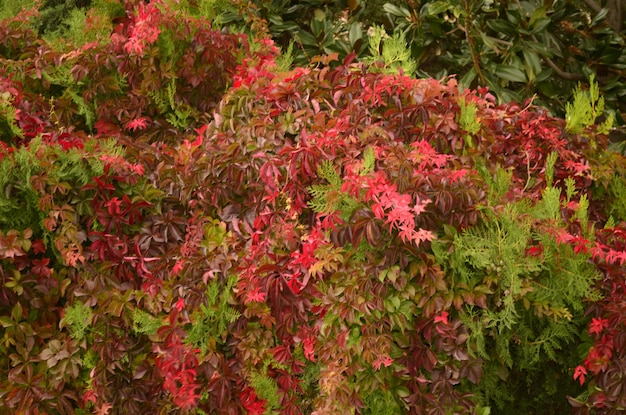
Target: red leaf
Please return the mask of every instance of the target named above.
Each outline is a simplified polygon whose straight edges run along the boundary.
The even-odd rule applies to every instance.
[[[125,124],[125,128],[133,131],[146,129],[147,128],[148,118],[146,117],[139,117],[141,118],[134,119],[130,121]]]
[[[574,372],[574,377],[573,375],[574,380],[579,380],[581,386],[584,384],[585,380],[585,376],[587,373],[587,371],[584,366],[580,365],[578,366],[577,366]]]
[[[607,319],[599,318],[592,318],[592,322],[590,323],[589,332],[591,334],[600,334],[608,325],[608,321]]]
[[[447,311],[443,311],[440,315],[434,317],[434,322],[437,323],[441,323],[445,325],[448,324],[448,318],[449,314]]]

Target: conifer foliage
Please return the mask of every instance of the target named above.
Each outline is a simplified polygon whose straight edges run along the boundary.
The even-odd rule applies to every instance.
[[[460,414],[615,413],[623,407],[624,277],[626,230],[622,194],[626,163],[622,156],[608,151],[606,135],[586,119],[575,128],[528,102],[497,105],[488,90],[462,90],[455,79],[413,79],[387,61],[362,63],[330,56],[315,58],[310,66],[283,72],[277,69],[278,50],[271,41],[216,31],[175,1],[126,1],[127,15],[115,18],[110,38],[59,52],[21,23],[33,10],[0,23],[0,113],[0,279],[0,411],[16,413],[79,414],[103,413],[278,414]],[[574,110],[586,112],[582,99]]]

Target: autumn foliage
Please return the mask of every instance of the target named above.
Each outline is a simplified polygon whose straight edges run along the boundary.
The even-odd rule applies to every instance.
[[[385,72],[383,63],[364,64],[331,56],[315,58],[309,67],[282,72],[277,69],[278,50],[270,41],[213,30],[208,22],[177,10],[167,1],[127,1],[126,15],[114,19],[110,37],[63,52],[50,46],[24,24],[34,10],[0,23],[0,189],[0,327],[0,410],[11,413],[54,414],[128,413],[261,414],[435,414],[540,413],[613,414],[624,408],[626,224],[624,158],[607,150],[607,135],[588,124],[578,133],[567,132],[566,123],[529,102],[498,104],[488,90],[461,90],[454,79],[417,79]]]

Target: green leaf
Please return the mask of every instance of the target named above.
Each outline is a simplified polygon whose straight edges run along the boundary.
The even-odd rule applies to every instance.
[[[514,101],[519,102],[523,101],[521,95],[509,89],[504,88],[500,88],[499,90],[498,88],[498,95],[501,102],[509,102]]]
[[[404,398],[408,397],[411,393],[408,388],[407,388],[403,386],[400,386],[396,388],[395,387],[394,391],[400,398]]]
[[[322,19],[321,21],[316,18],[312,20],[310,25],[313,36],[315,36],[318,41],[324,38],[325,36],[325,27],[324,22]]]
[[[595,74],[594,70],[587,65],[583,65],[581,69],[586,78],[591,78],[595,76]]]
[[[480,32],[481,39],[485,45],[486,46],[494,51],[498,54],[500,53],[500,49],[497,45],[495,41],[497,40],[496,38],[489,36],[484,32]]]
[[[383,6],[383,9],[385,12],[398,17],[410,17],[411,15],[410,11],[406,8],[397,6],[393,4],[389,3],[385,3]]]
[[[299,30],[300,28],[298,25],[293,22],[283,22],[281,21],[280,23],[276,23],[272,22],[272,32],[274,33],[291,32],[295,32]]]
[[[303,45],[312,46],[318,46],[318,42],[316,38],[310,33],[306,31],[302,30],[301,30],[297,32],[296,37]]]
[[[318,8],[314,10],[314,19],[318,21],[322,22],[326,19],[326,15],[322,9],[320,9]]]
[[[532,81],[536,78],[536,75],[540,74],[542,71],[541,61],[540,60],[536,53],[528,49],[524,48],[522,51],[526,65],[526,72],[528,75],[528,79]]]
[[[599,59],[601,61],[606,64],[617,63],[621,57],[623,53],[624,52],[620,49],[616,47],[609,47],[603,51],[603,53]],[[623,65],[619,65],[617,66],[621,66]]]
[[[538,20],[531,26],[529,30],[530,34],[537,34],[542,32],[550,25],[551,21],[551,19],[547,18],[543,18]]]
[[[529,48],[543,56],[548,57],[553,57],[554,55],[554,51],[546,45],[539,42],[530,41],[526,41],[525,40],[524,45],[525,48]]]
[[[506,16],[507,20],[512,23],[515,27],[519,26],[522,21],[522,16],[521,18],[520,10],[516,8],[514,8],[510,6],[507,11]]]
[[[547,10],[546,6],[541,6],[534,10],[533,14],[532,14],[528,24],[528,26],[532,28],[536,23],[537,21],[548,18],[547,17]]]
[[[450,3],[446,1],[435,1],[435,2],[428,4],[427,11],[428,15],[437,15],[442,13],[448,11],[450,7]]]
[[[13,320],[18,322],[22,319],[23,313],[23,309],[21,305],[21,303],[17,302],[15,306],[13,308],[11,314]]]
[[[546,68],[548,69],[542,70],[540,74],[536,76],[535,81],[536,83],[541,82],[543,82],[549,79],[550,79],[553,74],[551,68]]]
[[[488,27],[497,33],[503,33],[510,36],[516,36],[518,31],[516,27],[511,23],[501,19],[487,19],[486,23]]]
[[[591,27],[595,26],[603,22],[608,13],[608,8],[604,8],[600,10],[600,12],[595,15],[592,20],[590,24]]]
[[[270,22],[274,27],[274,25],[281,26],[284,22],[282,16],[272,14],[267,17],[268,22]]]
[[[15,325],[15,323],[10,317],[6,316],[0,316],[0,325],[5,328],[11,327]]]
[[[360,23],[356,22],[355,22],[350,26],[349,35],[349,41],[351,46],[354,46],[357,41],[362,39],[363,35]]]
[[[463,88],[470,88],[471,84],[476,77],[477,76],[477,72],[474,66],[463,76],[459,82],[460,84]]]
[[[512,65],[498,65],[497,68],[496,74],[499,78],[507,80],[513,82],[527,82],[527,78],[524,72],[517,67]]]

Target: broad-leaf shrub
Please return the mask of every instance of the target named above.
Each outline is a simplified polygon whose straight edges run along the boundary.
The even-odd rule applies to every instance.
[[[67,149],[56,143],[42,143],[39,139],[4,156],[0,163],[3,172],[2,225],[2,293],[1,300],[3,336],[2,346],[3,378],[1,389],[3,411],[37,411],[44,413],[74,413],[76,408],[82,408],[96,395],[126,411],[139,410],[138,402],[145,400],[147,391],[160,388],[160,379],[154,380],[152,365],[146,365],[145,356],[152,348],[130,333],[130,298],[139,298],[144,262],[139,253],[136,235],[146,209],[160,193],[141,179],[142,166],[132,165],[114,153],[124,151],[111,143],[88,141],[82,146]],[[132,385],[131,379],[145,379],[142,385]]]
[[[574,406],[582,413],[611,413],[622,407],[621,372],[624,329],[622,299],[624,258],[623,157],[606,152],[607,138],[588,125],[576,134],[566,132],[566,123],[529,103],[498,105],[488,91],[459,90],[455,79],[420,80],[329,57],[316,60],[313,67],[277,73],[272,42],[258,41],[257,51],[236,66],[223,65],[225,83],[232,72],[233,86],[214,108],[221,82],[205,102],[179,78],[169,83],[158,76],[179,71],[183,61],[163,57],[158,45],[165,30],[180,38],[164,3],[137,4],[114,30],[111,44],[90,46],[53,63],[26,54],[2,74],[2,186],[0,236],[2,354],[1,409],[11,412],[96,413],[340,413],[566,413]],[[36,70],[63,71],[98,59],[128,67],[128,88],[110,91],[105,73],[117,65],[92,68],[80,75],[81,84],[45,83]],[[71,88],[93,92],[94,112],[96,139],[90,136],[88,117],[79,110],[80,99],[61,99]],[[175,84],[174,103],[185,103],[203,115],[182,117],[156,89]],[[173,72],[148,67],[156,62],[171,64]],[[200,51],[211,41],[203,38],[194,43]],[[20,42],[39,43],[28,34]]]
[[[166,324],[161,302],[154,306],[150,297],[161,289],[161,270],[169,265],[167,243],[180,245],[188,219],[185,212],[176,216],[178,205],[173,206],[145,177],[143,164],[125,161],[123,143],[127,138],[129,147],[142,145],[127,135],[141,129],[146,140],[153,140],[152,131],[176,144],[200,117],[210,118],[208,111],[219,100],[242,54],[252,61],[256,55],[247,53],[247,38],[214,31],[203,21],[169,14],[166,3],[127,2],[128,16],[113,27],[112,38],[67,51],[59,51],[37,37],[27,21],[38,13],[32,9],[1,23],[0,118],[2,193],[0,204],[2,251],[2,353],[1,410],[13,413],[103,413],[114,407],[118,413],[155,413],[169,407],[188,408],[196,404],[194,348],[180,342],[188,335],[156,330]],[[144,257],[154,239],[159,256]],[[193,115],[180,122],[175,112],[181,108]],[[177,310],[173,301],[165,310]],[[161,79],[169,83],[161,91]],[[159,184],[169,188],[164,178]],[[171,67],[169,73],[160,64]]]
[[[303,363],[320,367],[313,413],[364,412],[383,405],[396,412],[423,413],[472,413],[478,407],[492,406],[494,411],[532,413],[547,403],[556,411],[568,410],[566,395],[577,393],[572,370],[587,352],[575,347],[586,324],[585,304],[600,298],[600,273],[590,262],[594,229],[608,220],[604,208],[591,194],[608,192],[591,173],[606,174],[606,159],[597,151],[607,144],[604,136],[567,135],[564,122],[529,104],[496,106],[491,95],[458,91],[455,81],[414,80],[403,76],[386,76],[349,63],[333,69],[318,61],[319,69],[299,69],[246,83],[227,94],[215,122],[206,130],[208,164],[198,166],[214,193],[205,212],[225,206],[221,218],[248,243],[242,261],[236,294],[243,306],[243,334],[236,334],[238,352],[245,358],[241,373],[258,395],[268,392],[258,384],[258,375],[275,380],[282,409],[289,413]],[[463,111],[471,111],[475,119],[470,123]]]
[[[4,63],[1,75],[23,84],[25,93],[41,94],[47,98],[41,104],[48,120],[61,128],[71,129],[77,127],[104,137],[127,135],[143,130],[142,136],[154,140],[175,136],[180,131],[191,130],[194,125],[209,122],[212,111],[229,83],[238,63],[243,57],[254,58],[247,37],[214,30],[208,21],[173,12],[169,1],[155,1],[148,3],[131,0],[124,2],[128,13],[109,23],[110,37],[71,47],[77,39],[67,39],[68,49],[59,49],[62,39],[52,45],[41,39],[26,23],[39,14],[36,10],[26,10],[14,18],[5,20],[1,23],[0,58]],[[89,15],[95,19],[97,10],[91,10]],[[97,29],[101,31],[106,22],[100,22]],[[86,24],[84,30],[96,29]]]

